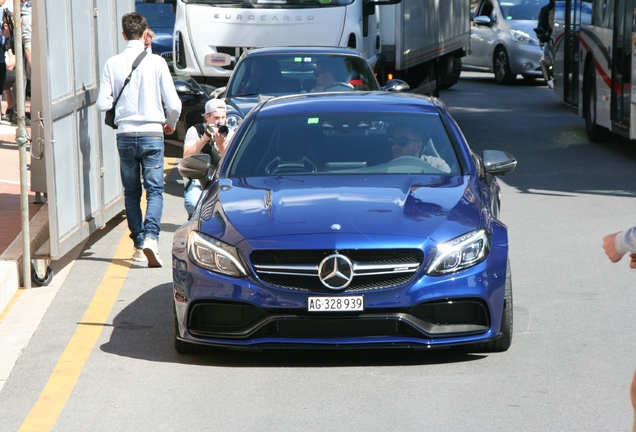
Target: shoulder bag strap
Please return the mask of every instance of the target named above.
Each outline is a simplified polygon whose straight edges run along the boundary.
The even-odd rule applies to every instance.
[[[143,50],[138,56],[135,60],[132,66],[132,69],[130,73],[127,77],[125,81],[121,91],[115,100],[113,104],[113,109],[114,109],[122,93],[126,86],[129,82],[132,74],[146,55],[147,55],[147,51]]]

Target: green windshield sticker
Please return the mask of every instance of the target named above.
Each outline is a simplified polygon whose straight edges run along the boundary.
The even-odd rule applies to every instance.
[[[319,119],[317,118],[308,118],[307,123],[308,124],[317,124],[319,123]]]

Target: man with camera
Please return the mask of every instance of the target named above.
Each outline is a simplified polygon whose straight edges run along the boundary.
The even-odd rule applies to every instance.
[[[226,144],[229,140],[229,128],[225,125],[227,111],[225,101],[218,99],[210,99],[205,106],[204,122],[190,127],[186,133],[183,155],[184,158],[195,154],[204,153],[211,156],[211,165],[217,165],[221,157],[225,150]],[[189,219],[192,214],[202,192],[202,188],[200,182],[195,179],[184,179],[185,183],[184,196],[184,203]]]

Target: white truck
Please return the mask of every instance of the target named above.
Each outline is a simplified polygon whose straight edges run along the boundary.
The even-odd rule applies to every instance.
[[[355,48],[365,54],[382,84],[391,78],[399,78],[408,82],[412,88],[418,87],[426,93],[436,93],[439,88],[446,88],[458,82],[461,66],[461,59],[469,48],[470,36],[470,0],[145,0],[176,3],[173,57],[175,70],[184,73],[209,84],[220,86],[227,82],[236,61],[245,49],[270,46],[342,46]]]

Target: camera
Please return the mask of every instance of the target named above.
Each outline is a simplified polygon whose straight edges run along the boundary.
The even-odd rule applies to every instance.
[[[220,136],[221,135],[223,137],[227,137],[229,130],[228,126],[218,123],[216,126],[217,129]]]

